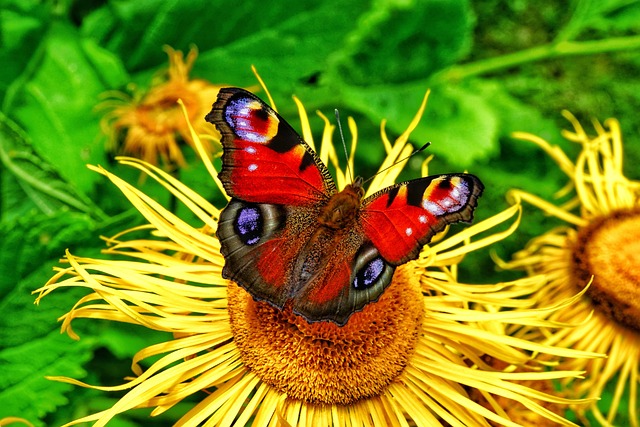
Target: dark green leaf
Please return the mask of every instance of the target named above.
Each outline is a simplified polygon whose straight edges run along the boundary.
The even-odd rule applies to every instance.
[[[75,386],[48,380],[44,376],[66,376],[82,380],[87,374],[83,365],[92,358],[92,352],[100,342],[110,342],[109,338],[101,339],[95,327],[92,334],[80,332],[81,340],[77,343],[65,335],[60,334],[58,318],[70,309],[87,290],[80,288],[61,289],[45,297],[38,306],[33,305],[35,297],[32,292],[46,283],[54,273],[53,266],[61,266],[58,260],[64,253],[64,249],[83,244],[82,254],[90,256],[98,253],[99,249],[88,249],[87,246],[98,245],[101,249],[102,243],[94,233],[94,222],[84,215],[71,212],[58,211],[55,216],[30,215],[0,226],[0,312],[12,314],[0,317],[0,365],[3,373],[0,377],[0,417],[19,415],[38,425],[44,425],[38,422],[44,415],[70,403],[69,391],[76,390]],[[144,339],[151,336],[158,342],[157,334],[149,333],[138,338],[137,343],[149,343]],[[89,322],[75,321],[74,329],[82,331]],[[139,350],[134,340],[129,347],[128,356]],[[124,337],[119,349],[125,353]],[[83,402],[74,402],[77,407]],[[130,373],[122,372],[120,377]]]
[[[141,84],[149,80],[151,74],[157,67],[166,63],[166,55],[160,48],[166,44],[178,49],[186,50],[195,43],[201,52],[193,74],[221,84],[256,85],[250,67],[253,63],[263,75],[272,90],[290,95],[296,84],[326,70],[329,55],[344,46],[344,39],[351,30],[357,17],[371,6],[366,1],[342,2],[335,0],[312,3],[289,0],[275,3],[263,2],[236,2],[232,8],[227,3],[202,0],[189,2],[150,0],[110,2],[86,18],[83,27],[83,34],[98,39],[99,43],[124,59],[128,71],[137,73],[136,80]]]
[[[607,29],[615,26],[617,31],[622,31],[630,29],[640,30],[640,21],[638,21],[640,10],[640,3],[636,0],[582,0],[578,1],[573,1],[573,8],[570,21],[563,28],[556,40],[572,40],[587,30],[595,28]]]
[[[93,214],[98,218],[103,216],[97,207],[85,196],[79,193],[60,176],[53,165],[44,160],[34,151],[33,146],[27,135],[16,124],[0,113],[0,162],[5,167],[1,173],[4,179],[8,179],[10,174],[13,179],[11,182],[17,183],[23,192],[17,191],[13,194],[9,193],[3,193],[2,204],[6,208],[3,212],[2,220],[12,219],[7,217],[15,206],[15,213],[24,212],[22,208],[26,201],[31,201],[30,206],[36,207],[45,214],[51,215],[63,207],[82,212]]]
[[[594,24],[594,27],[604,31],[609,31],[624,32],[631,31],[638,32],[640,29],[640,1],[636,0],[622,0],[608,11],[608,19],[604,20],[600,20]]]
[[[41,266],[43,260],[62,257],[65,249],[69,248],[76,244],[89,240],[98,243],[98,236],[93,236],[94,222],[86,215],[72,212],[58,211],[53,217],[37,213],[28,215],[12,221],[5,222],[0,228],[0,289],[0,295],[9,294],[19,281]],[[0,328],[0,342],[10,339],[11,329]],[[32,282],[32,291],[44,282]],[[12,321],[8,318],[3,318],[4,323]],[[13,321],[22,321],[16,317]]]
[[[423,0],[404,2],[381,0],[375,2],[370,11],[359,18],[345,48],[340,54],[335,73],[350,84],[367,86],[380,84],[386,85],[424,79],[436,72],[460,60],[468,53],[471,46],[474,19],[469,3],[465,1]]]
[[[75,342],[65,335],[61,335],[55,319],[69,309],[84,291],[62,292],[52,294],[38,307],[34,306],[32,291],[45,283],[52,273],[52,267],[57,261],[42,262],[42,256],[48,256],[49,243],[59,250],[61,242],[50,234],[57,230],[58,224],[46,219],[35,229],[19,225],[10,230],[2,230],[2,241],[0,269],[2,280],[1,286],[0,311],[12,315],[0,317],[0,363],[3,373],[0,377],[0,418],[7,416],[20,416],[35,422],[46,414],[69,402],[65,395],[74,386],[45,379],[44,375],[58,375],[83,378],[86,374],[82,366],[91,356],[91,349],[96,342],[90,338]]]

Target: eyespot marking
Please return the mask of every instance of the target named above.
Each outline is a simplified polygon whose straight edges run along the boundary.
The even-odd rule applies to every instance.
[[[234,227],[238,236],[239,236],[243,243],[247,245],[252,246],[259,242],[263,232],[263,218],[259,209],[252,206],[248,206],[239,210],[234,222]]]

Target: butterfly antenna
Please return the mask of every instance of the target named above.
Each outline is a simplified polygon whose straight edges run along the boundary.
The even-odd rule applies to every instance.
[[[415,150],[410,154],[404,158],[400,160],[398,160],[391,165],[379,171],[375,174],[364,181],[363,184],[371,180],[376,176],[385,171],[391,168],[408,159],[418,153],[421,152],[431,145],[431,142],[427,142],[424,144],[419,148]]]
[[[345,141],[341,124],[340,117],[338,109],[335,109],[335,113],[337,124],[339,131],[347,163],[347,171],[351,181],[352,183],[354,180],[353,176],[350,170],[349,161],[349,157]]]

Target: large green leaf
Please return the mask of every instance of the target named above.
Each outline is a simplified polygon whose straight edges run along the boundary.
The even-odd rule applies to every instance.
[[[0,417],[19,416],[37,425],[45,425],[39,420],[47,413],[56,411],[59,407],[69,404],[70,400],[66,394],[75,387],[65,383],[47,380],[45,376],[61,375],[76,378],[82,378],[87,374],[81,366],[93,356],[89,349],[93,340],[83,340],[79,343],[72,344],[69,337],[60,334],[58,330],[54,330],[43,336],[29,336],[30,340],[18,346],[5,347],[0,345],[0,363],[3,367],[3,374],[0,379],[0,399],[3,403],[0,407]],[[13,331],[17,334],[27,334],[29,326],[28,321],[31,317],[31,312],[14,310],[11,315],[23,316],[25,323]]]
[[[143,1],[125,0],[106,4],[87,17],[82,28],[84,35],[97,39],[99,43],[122,58],[128,70],[138,75],[136,80],[148,79],[155,67],[166,63],[166,56],[160,48],[166,44],[185,51],[192,44],[197,45],[201,53],[193,74],[215,82],[237,85],[254,85],[256,82],[249,67],[254,63],[273,91],[291,94],[296,84],[326,70],[329,55],[343,46],[345,36],[350,32],[357,17],[369,8],[369,2],[361,0],[346,3],[336,0],[309,3],[290,0],[278,2],[237,2],[232,5],[225,2],[213,2],[202,0],[188,2],[152,0]]]
[[[94,215],[97,219],[104,216],[101,212],[87,197],[76,191],[74,187],[65,181],[56,170],[55,166],[49,163],[36,153],[32,143],[22,129],[6,117],[0,112],[0,162],[4,167],[0,173],[4,184],[0,199],[1,212],[0,219],[4,221],[10,220],[35,208],[44,213],[52,215],[62,207]]]
[[[492,109],[489,100],[460,85],[452,86],[439,86],[432,89],[426,112],[412,136],[412,140],[421,144],[428,141],[433,142],[429,150],[443,157],[452,164],[462,168],[469,167],[473,162],[495,153],[497,148],[498,120],[495,113]],[[350,107],[364,113],[375,123],[388,118],[388,128],[398,134],[404,131],[413,115],[417,112],[421,101],[428,87],[427,81],[401,87],[393,86],[347,87],[343,89],[349,96]]]
[[[60,333],[58,318],[70,309],[87,290],[80,288],[61,289],[46,296],[38,306],[34,306],[34,290],[44,285],[53,276],[53,266],[60,266],[59,259],[67,248],[86,256],[97,256],[104,243],[97,236],[103,234],[110,235],[123,228],[123,223],[107,223],[105,228],[96,231],[93,221],[85,215],[61,210],[53,216],[38,214],[26,215],[18,220],[3,223],[0,229],[0,312],[11,314],[0,317],[0,365],[3,373],[0,378],[0,418],[7,416],[21,416],[38,425],[45,425],[40,421],[48,414],[72,402],[77,409],[88,402],[76,401],[78,387],[45,379],[44,376],[66,376],[83,380],[87,375],[85,364],[94,357],[93,353],[98,346],[103,346],[128,359],[139,349],[167,338],[164,334],[125,326],[119,334],[117,324],[109,325],[114,331],[99,322],[75,321],[74,328],[81,336],[79,343]],[[114,374],[117,381],[131,372],[124,370]],[[78,415],[69,412],[65,422]],[[127,224],[131,224],[131,218],[122,218]]]
[[[7,89],[11,83],[22,75],[38,47],[39,41],[47,31],[50,7],[37,0],[4,0],[0,9],[0,64],[0,103],[1,103]]]
[[[0,312],[7,314],[0,317],[0,366],[4,366],[0,378],[0,418],[7,416],[21,416],[35,423],[47,413],[69,402],[65,394],[72,389],[71,385],[45,380],[44,375],[60,375],[81,378],[87,375],[82,366],[91,356],[91,349],[95,344],[95,340],[88,338],[76,343],[67,336],[60,333],[56,319],[71,307],[85,291],[57,292],[47,297],[38,308],[33,305],[34,298],[33,291],[44,284],[52,274],[52,268],[65,247],[84,241],[90,236],[91,220],[80,214],[63,213],[52,218],[41,214],[28,216],[0,227]]]
[[[347,45],[337,55],[334,73],[350,84],[363,86],[378,85],[389,85],[425,79],[432,74],[460,60],[468,53],[471,46],[474,19],[469,3],[465,1],[431,0],[398,1],[391,0],[375,1],[370,11],[359,18],[350,37],[346,41]]]
[[[15,81],[8,92],[2,110],[28,133],[35,149],[44,159],[57,168],[57,172],[67,181],[73,183],[76,189],[87,194],[99,176],[85,168],[87,163],[104,163],[104,141],[99,137],[99,117],[93,111],[101,93],[118,82],[126,81],[125,74],[118,67],[118,62],[90,41],[80,39],[75,29],[68,23],[61,20],[52,24],[25,74]]]

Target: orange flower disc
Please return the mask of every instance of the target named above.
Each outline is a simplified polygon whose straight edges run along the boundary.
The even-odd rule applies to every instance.
[[[593,277],[593,281],[588,292],[595,305],[616,321],[640,332],[640,210],[613,211],[610,215],[593,220],[590,224],[579,231],[577,243],[574,249],[574,264],[580,283],[585,283]]]
[[[393,281],[378,301],[368,304],[363,310],[352,315],[347,324],[341,327],[329,321],[310,323],[303,318],[294,314],[289,306],[282,311],[265,302],[256,302],[245,290],[233,283],[228,286],[229,311],[234,339],[242,355],[243,363],[266,383],[293,398],[310,403],[339,404],[349,404],[358,400],[380,394],[405,368],[419,335],[423,316],[423,300],[418,281],[418,276],[410,274],[413,270],[405,266],[397,269]]]

